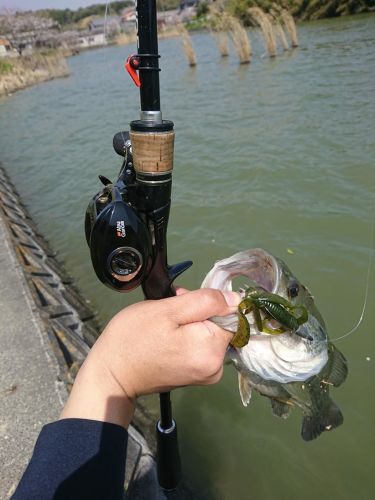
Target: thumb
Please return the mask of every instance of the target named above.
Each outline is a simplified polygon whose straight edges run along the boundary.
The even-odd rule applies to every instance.
[[[177,296],[164,300],[169,318],[175,321],[180,325],[202,321],[206,320],[214,316],[223,316],[236,313],[241,298],[239,294],[235,292],[224,292],[214,289],[201,289],[187,292],[182,295]]]

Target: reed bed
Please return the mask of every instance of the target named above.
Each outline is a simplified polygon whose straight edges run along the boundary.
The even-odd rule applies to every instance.
[[[285,9],[281,9],[281,16],[285,26],[290,38],[292,48],[293,47],[298,47],[299,43],[298,41],[298,37],[296,25],[293,17],[290,12]]]
[[[250,63],[252,52],[251,46],[247,31],[245,29],[238,19],[234,17],[227,14],[223,14],[223,23],[227,30],[232,41],[239,59],[240,64],[246,64]]]
[[[254,7],[247,9],[252,18],[260,27],[262,31],[265,43],[266,49],[270,57],[275,57],[277,53],[277,48],[276,39],[272,24],[267,15],[264,11],[258,7]]]
[[[197,62],[196,61],[196,56],[192,43],[191,38],[187,30],[184,25],[180,24],[179,26],[178,24],[178,31],[181,37],[183,44],[184,52],[188,61],[190,67],[192,67],[196,66]]]
[[[219,51],[221,57],[225,57],[229,56],[229,49],[227,28],[225,25],[225,16],[223,11],[224,9],[223,4],[216,0],[215,4],[209,4],[210,20],[210,29],[211,33],[214,38]]]
[[[229,54],[228,35],[226,31],[213,31],[213,35],[220,53],[221,57],[225,57],[229,56]]]
[[[280,22],[280,20],[276,12],[272,10],[271,10],[269,15],[269,19],[273,26],[276,38],[277,39],[279,40],[284,51],[289,50],[289,44],[286,35]]]
[[[219,43],[218,44],[220,52],[223,56],[229,54],[228,45],[228,34],[232,41],[239,60],[240,64],[246,64],[250,63],[252,53],[250,41],[247,32],[241,23],[236,17],[232,16],[225,11],[225,5],[223,1],[217,0],[214,5],[210,5],[211,28],[214,33],[224,33],[220,37],[224,44],[221,49]]]

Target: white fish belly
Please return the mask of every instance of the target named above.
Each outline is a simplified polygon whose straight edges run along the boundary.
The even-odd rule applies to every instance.
[[[265,380],[272,380],[279,383],[299,382],[305,381],[312,376],[318,374],[328,361],[328,355],[326,348],[317,353],[313,354],[309,348],[302,342],[295,343],[291,342],[289,347],[284,341],[280,339],[281,336],[273,337],[266,335],[254,335],[245,347],[237,350],[237,355],[245,369],[247,369],[257,374]]]

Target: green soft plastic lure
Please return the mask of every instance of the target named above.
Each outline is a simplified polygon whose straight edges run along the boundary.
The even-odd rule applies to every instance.
[[[245,296],[238,307],[238,327],[230,344],[238,348],[244,347],[249,342],[250,336],[250,326],[245,314],[253,313],[255,322],[259,331],[274,335],[290,332],[296,333],[299,327],[308,320],[308,313],[306,308],[301,305],[294,305],[284,298],[278,295],[264,291],[258,287],[250,287],[245,290]],[[267,325],[268,321],[273,319],[279,323],[279,328],[271,328]],[[263,320],[261,316],[261,310],[265,316]]]

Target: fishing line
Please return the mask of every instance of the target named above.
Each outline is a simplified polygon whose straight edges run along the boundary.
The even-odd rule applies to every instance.
[[[375,223],[375,218],[373,218],[371,233],[370,248],[370,256],[368,262],[367,272],[366,283],[364,298],[362,310],[359,319],[354,327],[350,331],[343,335],[339,337],[334,339],[330,339],[332,342],[335,341],[341,340],[347,337],[356,331],[361,324],[362,323],[367,306],[369,292],[370,274],[372,266],[373,257],[374,251],[374,245]],[[375,213],[375,210],[372,211]]]
[[[110,4],[110,1],[107,1],[106,4],[104,18],[104,26],[103,31],[105,40],[107,40],[106,33],[107,20],[108,8]]]

